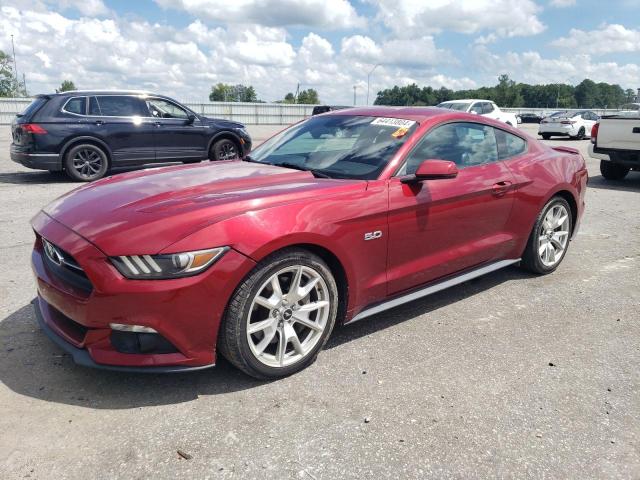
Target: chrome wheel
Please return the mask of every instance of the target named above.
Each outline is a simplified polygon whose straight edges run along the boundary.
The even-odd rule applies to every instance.
[[[96,150],[88,147],[80,149],[76,152],[72,160],[72,166],[79,176],[86,179],[91,179],[98,175],[102,168],[104,160],[101,154]]]
[[[545,267],[553,267],[561,260],[566,249],[569,238],[570,218],[570,214],[564,205],[560,204],[555,204],[547,212],[540,226],[539,232],[538,253],[540,260]]]
[[[316,270],[307,266],[293,265],[279,270],[263,283],[252,301],[246,326],[246,335],[251,352],[260,363],[272,367],[285,367],[296,363],[303,359],[311,352],[321,339],[328,324],[331,307],[331,299],[326,282]]]

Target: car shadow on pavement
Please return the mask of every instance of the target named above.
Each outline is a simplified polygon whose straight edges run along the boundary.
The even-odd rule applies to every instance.
[[[37,325],[32,305],[28,304],[0,321],[0,382],[18,394],[46,401],[97,409],[127,409],[139,407],[182,403],[196,399],[200,396],[215,395],[259,387],[268,383],[255,380],[241,372],[219,357],[215,368],[179,374],[143,374],[97,370],[77,366],[70,357],[49,340]],[[506,269],[397,308],[384,312],[352,325],[336,328],[325,349],[331,349],[429,312],[484,291],[504,282],[532,276],[521,270],[511,267]]]
[[[61,183],[59,184],[68,183],[68,184],[75,183],[81,184],[79,182],[75,182],[68,177],[62,172],[34,171],[32,172],[22,172],[0,173],[0,184],[46,184]]]
[[[631,172],[622,180],[607,180],[600,175],[589,177],[588,189],[589,188],[624,191],[640,192],[640,172]]]

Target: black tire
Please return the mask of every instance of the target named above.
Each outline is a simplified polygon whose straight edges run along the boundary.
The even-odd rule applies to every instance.
[[[335,324],[338,308],[338,288],[330,269],[320,257],[304,249],[287,249],[273,254],[261,261],[236,289],[227,308],[219,330],[218,351],[232,364],[250,376],[260,379],[273,379],[288,376],[301,370],[313,363],[330,335]],[[299,265],[311,268],[321,276],[328,288],[330,304],[328,317],[325,328],[314,348],[296,363],[283,367],[272,367],[260,362],[252,352],[247,337],[247,324],[250,319],[250,310],[254,299],[266,280],[284,268]]]
[[[76,181],[87,182],[93,181],[103,177],[108,170],[109,166],[108,156],[103,149],[93,144],[78,144],[69,149],[65,156],[64,165],[65,173],[72,179]]]
[[[552,135],[544,133],[546,134],[541,134],[541,135],[544,140],[548,140],[552,137],[550,136]]]
[[[223,138],[215,142],[212,146],[209,153],[209,159],[212,161],[216,161],[229,160],[236,159],[240,157],[240,148],[238,144],[232,140],[227,138]]]
[[[523,254],[520,266],[525,269],[537,274],[548,274],[556,270],[561,263],[568,250],[570,241],[569,241],[573,227],[574,221],[571,208],[568,202],[564,198],[556,196],[548,201],[538,215],[535,222]],[[562,205],[568,213],[569,221],[569,238],[560,258],[554,266],[548,266],[543,263],[540,257],[539,251],[539,243],[542,224],[547,213],[551,209],[557,205]]]
[[[583,127],[581,127],[576,137],[571,137],[576,140],[581,140],[585,138],[585,133],[586,135],[585,128]]]
[[[600,165],[600,171],[603,177],[608,180],[620,180],[624,179],[629,172],[631,168],[609,161],[601,160]]]

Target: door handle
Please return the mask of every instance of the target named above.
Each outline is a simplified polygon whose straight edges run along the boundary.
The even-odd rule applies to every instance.
[[[94,123],[99,126],[104,124],[104,121],[100,120],[96,120]]]
[[[161,127],[162,125],[162,123],[160,122],[156,122],[153,124],[157,127]]]
[[[492,187],[492,191],[493,195],[498,196],[503,196],[509,189],[512,183],[508,181],[502,181],[495,183]]]

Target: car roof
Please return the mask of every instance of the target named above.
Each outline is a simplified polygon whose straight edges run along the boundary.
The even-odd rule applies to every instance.
[[[488,102],[495,103],[491,100],[485,99],[454,99],[456,100],[451,100],[440,103],[460,103],[479,102]]]
[[[44,96],[67,96],[90,95],[145,95],[152,96],[165,97],[164,95],[156,94],[152,92],[140,90],[72,90],[68,91],[43,95]]]
[[[435,117],[446,116],[468,119],[477,119],[477,115],[473,115],[451,110],[434,107],[418,107],[396,106],[373,106],[371,107],[357,107],[346,109],[336,110],[323,114],[323,116],[332,115],[347,115],[396,118],[404,119],[422,122]]]

